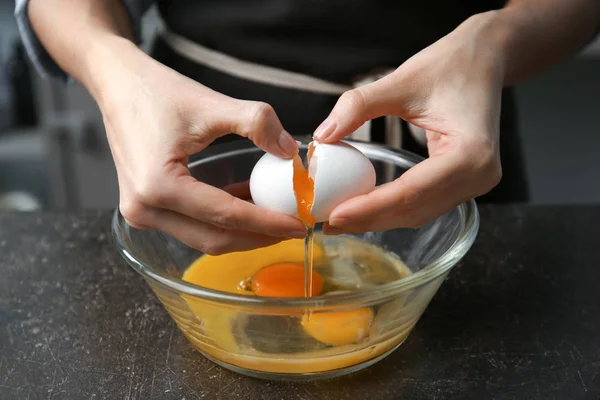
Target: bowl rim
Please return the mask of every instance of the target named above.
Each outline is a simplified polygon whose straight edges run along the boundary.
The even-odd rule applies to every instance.
[[[135,251],[129,244],[126,231],[132,228],[128,225],[117,207],[114,212],[112,222],[112,235],[119,253],[131,267],[146,279],[159,283],[176,292],[204,300],[240,306],[253,307],[258,306],[262,309],[283,309],[316,308],[320,309],[335,308],[363,306],[377,303],[406,291],[426,284],[445,274],[461,260],[471,247],[478,233],[480,222],[479,212],[475,200],[471,199],[454,208],[459,210],[461,226],[458,236],[448,250],[435,260],[418,271],[405,278],[374,287],[358,291],[306,298],[284,298],[247,296],[201,287],[165,273],[137,257]],[[204,156],[189,163],[190,168],[200,164],[229,156],[261,151],[249,141],[237,141],[213,146]],[[388,158],[398,165],[398,156],[404,160],[408,169],[424,159],[411,152],[382,145],[352,140],[344,140],[360,150],[364,149],[379,152],[379,159]],[[306,146],[303,141],[301,146]]]

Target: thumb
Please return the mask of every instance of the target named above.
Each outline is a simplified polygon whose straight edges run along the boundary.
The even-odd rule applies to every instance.
[[[369,84],[345,92],[339,99],[329,115],[314,132],[313,136],[316,140],[328,143],[335,142],[351,134],[367,121],[376,118],[386,115],[400,115],[406,101],[407,93],[403,91],[396,72]]]
[[[284,129],[272,106],[263,102],[250,101],[233,99],[228,99],[229,101],[221,104],[213,118],[217,119],[219,128],[214,130],[215,136],[222,136],[231,133],[250,139],[253,143],[263,150],[267,152],[282,158],[292,158],[298,151],[298,145],[291,135]]]

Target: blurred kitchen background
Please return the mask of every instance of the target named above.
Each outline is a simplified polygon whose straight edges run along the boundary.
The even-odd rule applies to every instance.
[[[14,0],[0,0],[0,210],[103,208],[114,207],[118,201],[118,189],[116,175],[104,133],[102,120],[94,101],[78,84],[66,86],[60,83],[41,79],[29,64],[20,42],[16,23],[13,17]],[[541,204],[600,203],[600,38],[577,55],[517,88],[520,125],[531,189],[531,202]],[[146,47],[160,25],[154,9],[144,18],[143,33]]]

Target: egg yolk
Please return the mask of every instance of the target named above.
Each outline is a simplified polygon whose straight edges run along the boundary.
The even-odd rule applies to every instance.
[[[295,156],[293,162],[293,186],[297,202],[297,209],[299,218],[313,228],[316,222],[314,218],[312,217],[311,212],[314,201],[314,183],[313,179],[309,177],[309,173],[307,168],[305,168],[299,156]],[[313,146],[309,148],[308,158],[309,162],[312,154]]]
[[[255,274],[252,280],[252,290],[257,296],[270,297],[304,297],[304,274],[305,272],[303,264],[293,263],[279,263],[263,268]],[[323,279],[317,272],[313,271],[312,278],[312,283],[313,295],[319,295],[323,288]]]
[[[305,244],[303,239],[292,239],[266,247],[252,250],[229,253],[217,256],[204,255],[195,261],[185,272],[182,279],[187,282],[207,288],[232,293],[251,296],[256,294],[243,284],[247,280],[251,281],[266,266],[271,266],[278,264],[292,263],[298,265],[303,265]],[[319,244],[315,243],[313,257],[315,263],[319,263],[324,257],[324,250]]]
[[[330,312],[307,314],[302,318],[302,324],[305,330],[309,335],[323,343],[330,345],[337,346],[351,344],[359,341],[368,335],[369,331],[374,315],[371,308],[362,308],[358,309],[348,310],[337,312]]]

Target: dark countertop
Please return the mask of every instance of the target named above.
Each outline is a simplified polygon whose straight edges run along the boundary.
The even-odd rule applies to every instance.
[[[585,206],[571,207],[482,207],[482,227],[474,247],[449,276],[405,344],[386,359],[362,372],[333,380],[302,383],[267,382],[240,376],[212,364],[188,344],[143,280],[119,257],[110,237],[111,212],[24,214],[0,214],[0,399],[258,399],[447,399],[451,398],[544,399],[599,399],[600,391],[600,207]]]

